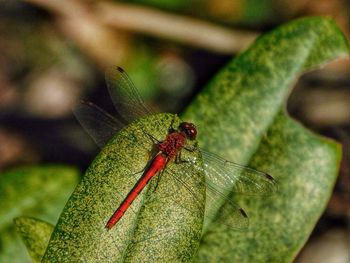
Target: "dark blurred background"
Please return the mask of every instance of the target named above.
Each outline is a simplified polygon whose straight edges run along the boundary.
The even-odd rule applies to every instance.
[[[113,108],[104,81],[104,70],[111,65],[119,65],[128,72],[147,103],[160,111],[180,112],[211,77],[228,61],[252,42],[256,36],[292,19],[308,15],[326,15],[334,18],[348,38],[350,33],[350,1],[346,0],[201,0],[144,0],[110,1],[74,0],[67,1],[54,0],[0,1],[0,171],[25,164],[52,163],[74,164],[84,171],[99,150],[78,124],[71,111],[82,99],[92,101],[113,114]],[[287,103],[287,109],[291,116],[301,122],[311,130],[338,141],[343,145],[343,158],[338,181],[328,208],[316,227],[313,234],[296,262],[349,262],[350,172],[350,60],[338,60],[321,69],[303,75],[296,84]]]

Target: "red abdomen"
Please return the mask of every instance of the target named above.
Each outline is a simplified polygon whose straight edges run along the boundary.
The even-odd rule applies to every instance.
[[[109,220],[106,225],[106,228],[111,229],[120,219],[136,198],[138,195],[144,188],[152,177],[154,176],[161,170],[165,167],[166,163],[166,158],[163,154],[160,154],[156,155],[151,164],[148,170],[146,170],[142,176],[131,191],[129,193],[122,203]]]

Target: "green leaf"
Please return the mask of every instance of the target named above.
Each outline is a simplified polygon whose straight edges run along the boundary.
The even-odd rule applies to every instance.
[[[213,225],[203,237],[195,262],[291,262],[305,242],[326,206],[335,182],[341,154],[339,145],[313,134],[289,118],[283,110],[283,104],[295,80],[301,72],[312,69],[332,59],[348,55],[348,43],[333,20],[329,18],[312,17],[294,21],[260,37],[251,47],[222,69],[193,102],[183,116],[185,120],[190,120],[198,125],[199,145],[230,160],[251,166],[269,173],[277,179],[279,187],[277,193],[267,198],[233,196],[234,200],[246,210],[250,219],[250,228],[246,231],[219,231],[221,226]]]
[[[0,262],[23,263],[28,263],[32,262],[30,257],[27,252],[25,246],[18,235],[15,231],[14,227],[10,227],[5,229],[0,232]]]
[[[203,185],[204,176],[188,162],[177,164],[169,163],[160,180],[154,178],[139,195],[117,224],[111,230],[107,230],[105,226],[108,220],[133,187],[149,160],[149,152],[154,145],[149,135],[161,140],[167,135],[169,126],[174,120],[174,126],[179,125],[179,120],[176,116],[169,114],[159,114],[138,120],[120,131],[102,150],[93,162],[68,202],[56,226],[42,262],[61,262],[69,259],[69,262],[189,262],[198,248],[201,232],[203,217],[205,190]],[[179,169],[188,171],[187,187],[198,188],[198,203],[193,203],[193,198],[188,189],[174,180],[172,173],[178,173]],[[195,151],[186,158],[198,157],[199,153]]]
[[[46,166],[35,166],[18,168],[6,172],[0,175],[0,198],[1,202],[0,211],[0,262],[31,262],[22,241],[19,238],[12,226],[13,219],[22,215],[27,215],[39,217],[53,223],[57,221],[58,217],[79,179],[79,174],[76,169],[68,166],[56,165],[48,165]]]
[[[17,168],[3,173],[0,177],[0,198],[1,202],[0,211],[0,230],[12,224],[12,220],[16,217],[24,215],[36,217],[40,217],[49,222],[56,222],[59,214],[62,209],[67,198],[72,192],[78,180],[78,171],[71,167],[56,165],[48,165],[46,166],[40,166]]]
[[[43,256],[47,246],[54,227],[54,226],[46,222],[36,219],[28,217],[19,217],[21,218],[16,218],[14,222],[16,227],[17,232],[21,235],[23,241],[26,246],[29,253],[33,261],[40,263]]]

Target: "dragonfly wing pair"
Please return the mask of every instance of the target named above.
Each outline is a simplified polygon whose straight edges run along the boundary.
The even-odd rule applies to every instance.
[[[230,200],[231,194],[235,193],[247,195],[268,195],[275,191],[276,187],[275,180],[269,175],[251,168],[228,161],[214,154],[201,150],[204,166],[200,166],[196,164],[196,168],[202,170],[206,177],[206,217],[212,220],[218,212],[221,219],[231,228],[244,228],[248,226],[248,217],[244,211]],[[74,113],[83,127],[95,141],[99,147],[103,147],[114,134],[127,124],[139,118],[153,113],[143,102],[134,85],[124,70],[118,67],[112,67],[106,71],[106,80],[109,92],[116,109],[122,118],[122,120],[118,120],[97,106],[90,102],[84,102],[74,110]],[[183,176],[173,173],[176,181],[187,189],[193,196],[195,202],[198,201],[196,197],[196,189],[193,189],[186,184],[185,173]]]

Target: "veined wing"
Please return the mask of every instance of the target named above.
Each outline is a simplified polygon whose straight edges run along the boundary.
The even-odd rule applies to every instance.
[[[91,102],[83,102],[73,110],[73,112],[79,122],[101,149],[112,136],[127,124],[141,117],[143,117],[153,113],[150,109],[146,107],[142,99],[133,83],[125,71],[121,68],[117,66],[113,66],[106,70],[105,76],[108,89],[113,103],[118,113],[123,119],[117,119],[101,108]]]
[[[147,107],[145,105],[134,84],[125,71],[121,68],[117,66],[113,66],[108,68],[105,74],[106,83],[112,100],[115,107],[117,111],[126,122],[129,123],[139,118],[152,114],[153,112]]]
[[[205,230],[212,221],[229,229],[243,229],[249,226],[249,222],[248,217],[245,211],[232,201],[232,193],[248,195],[269,195],[276,191],[276,182],[272,176],[266,173],[241,165],[226,160],[212,153],[201,150],[203,161],[203,166],[195,162],[191,162],[196,168],[204,172],[205,176],[206,197],[205,220],[204,228]],[[174,175],[174,178],[190,192],[196,202],[196,189],[192,189],[186,182],[186,174],[184,171],[183,175]]]
[[[102,148],[108,141],[114,135],[123,127],[126,125],[124,124],[102,109],[96,105],[90,102],[83,102],[72,110],[79,122],[100,148]]]
[[[207,184],[216,189],[220,189],[221,191],[247,195],[269,195],[276,191],[277,185],[275,179],[270,175],[264,172],[259,171],[252,168],[229,161],[226,160],[215,154],[202,150],[201,151],[204,165],[203,168],[206,176]]]
[[[249,225],[249,219],[245,211],[236,204],[230,200],[230,196],[225,194],[218,189],[213,187],[205,182],[200,182],[205,184],[206,192],[206,202],[205,207],[203,213],[205,216],[204,226],[204,230],[206,230],[210,223],[214,221],[220,225],[224,227],[224,230],[231,229],[238,230],[247,228]],[[191,194],[193,201],[196,205],[201,208],[202,204],[201,199],[197,197],[198,189],[193,188],[194,187],[187,183],[186,179],[189,175],[185,169],[180,169],[176,171],[176,172],[168,168],[165,168],[170,170],[174,179],[177,183],[178,187],[183,187]]]

